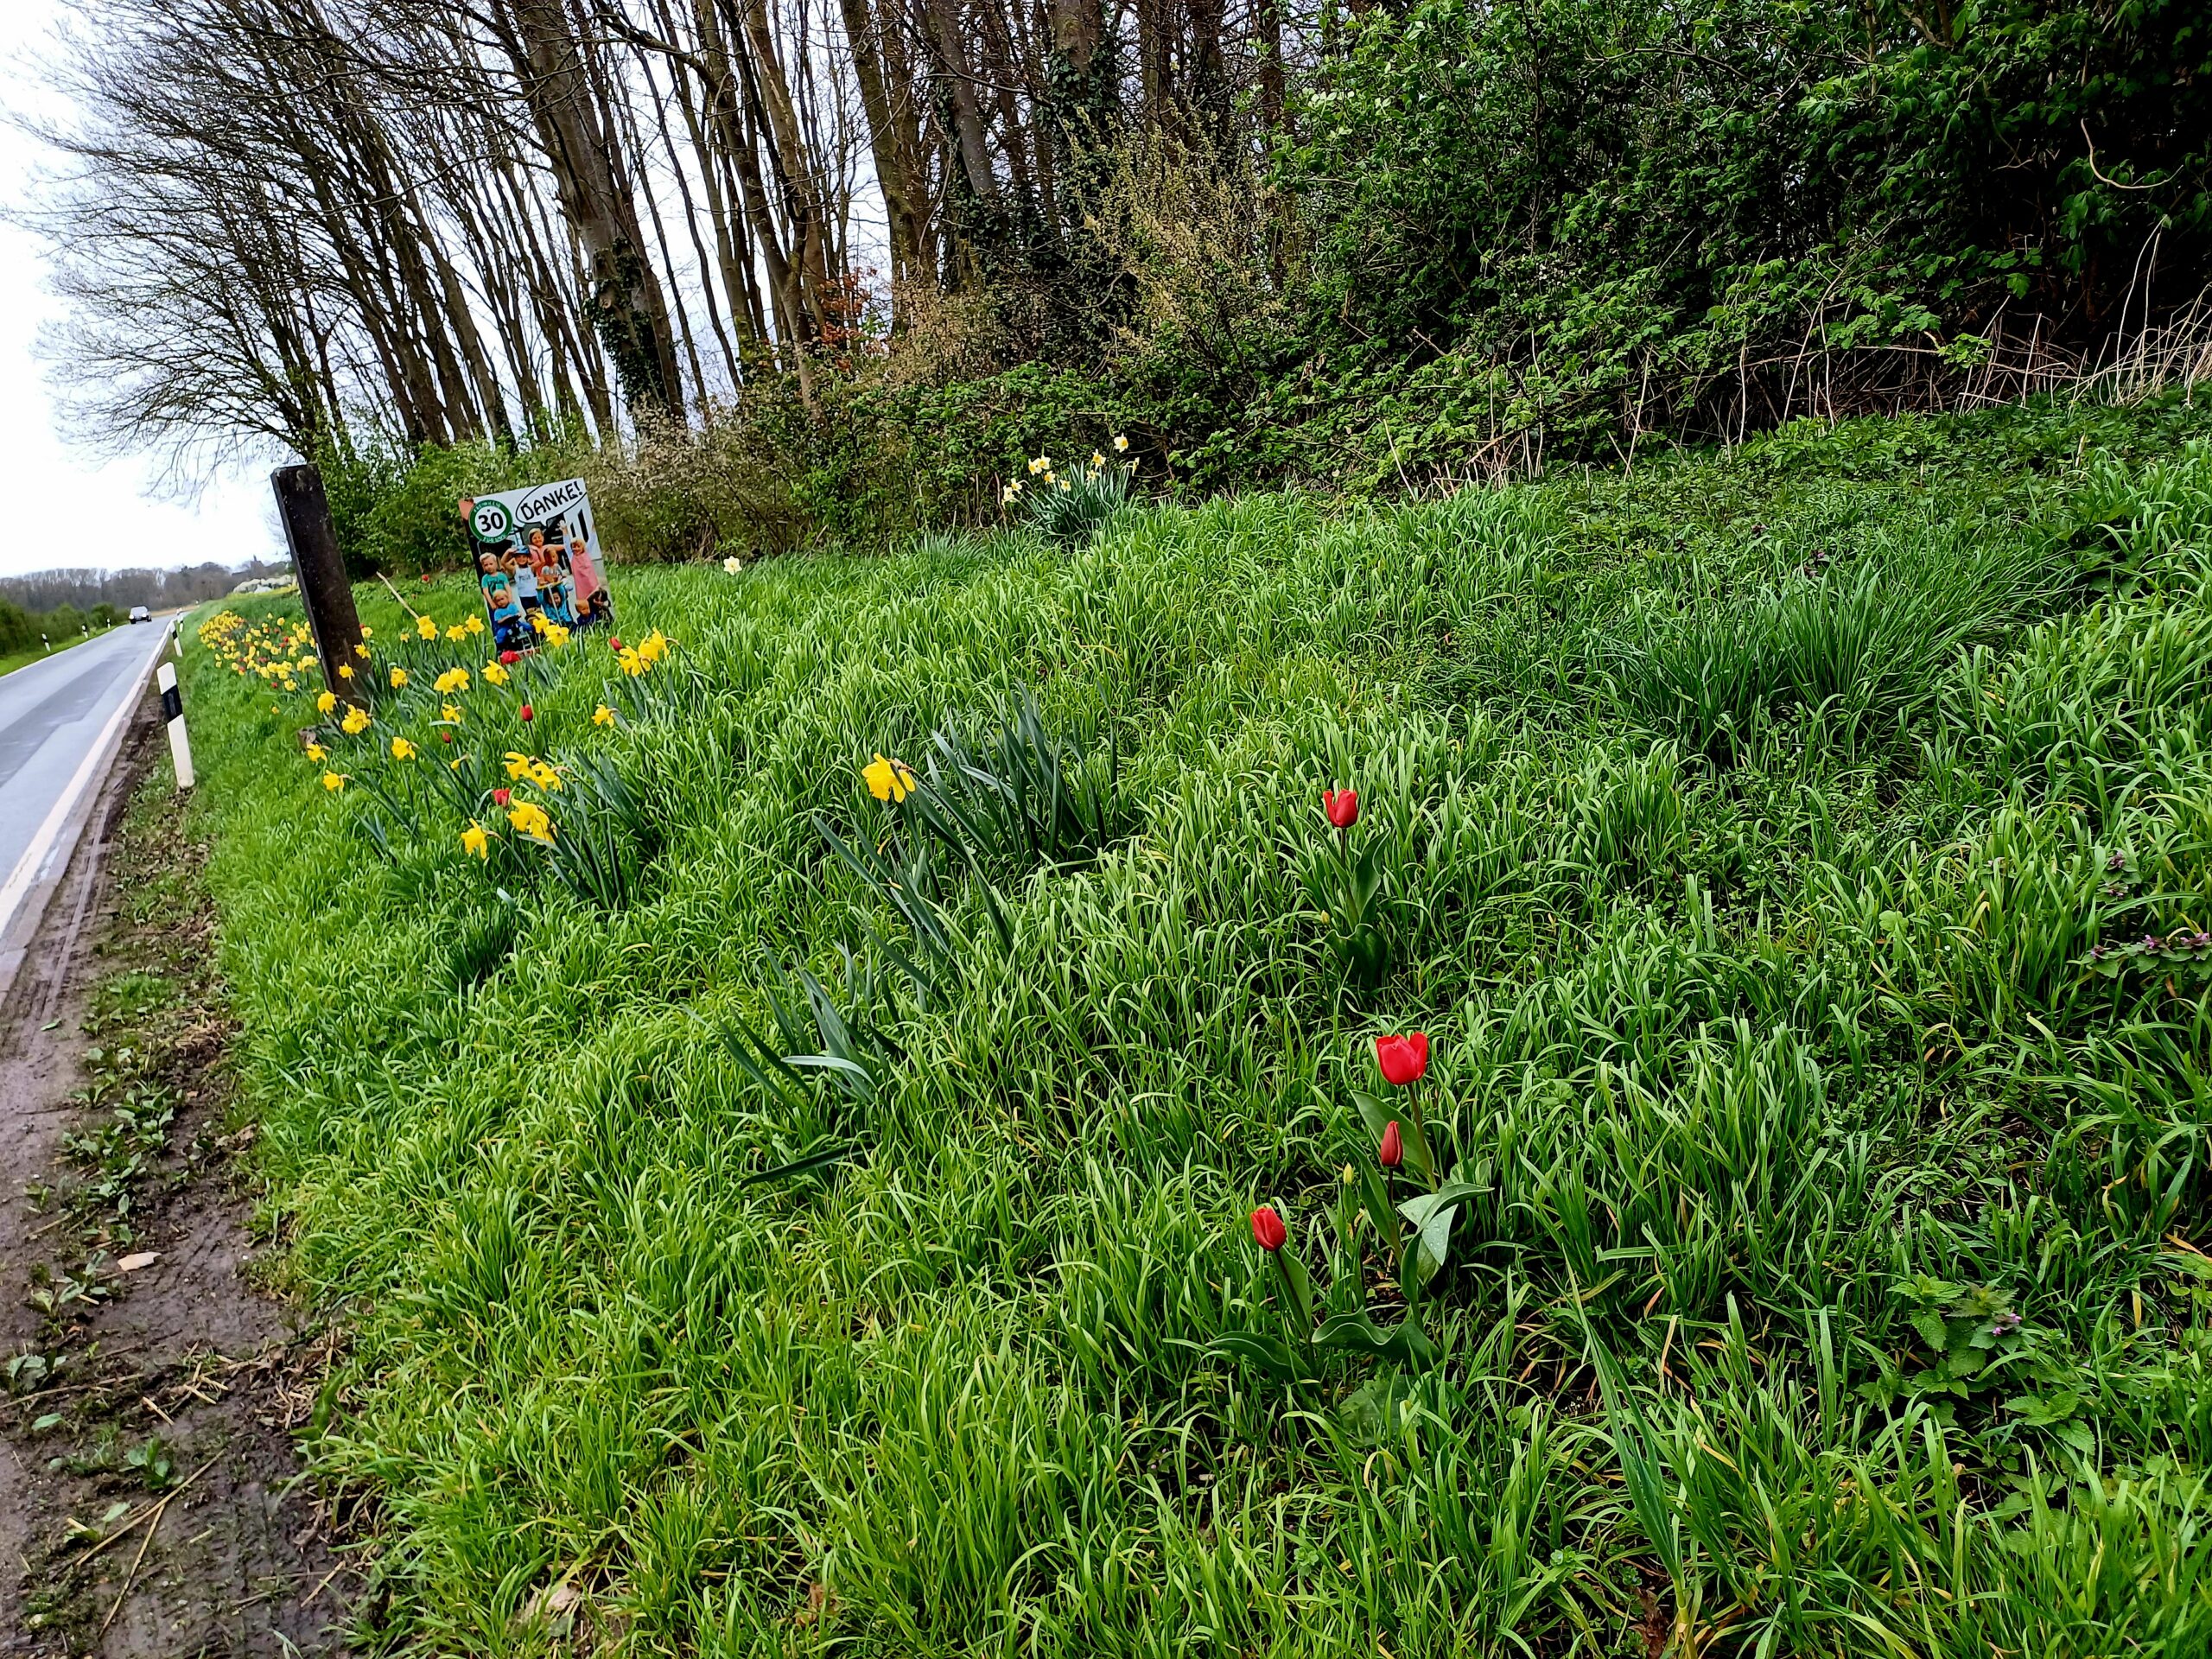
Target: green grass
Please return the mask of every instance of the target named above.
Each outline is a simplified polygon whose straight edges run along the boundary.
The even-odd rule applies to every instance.
[[[0,677],[55,653],[36,647],[13,653],[0,653]],[[72,645],[86,643],[82,637],[67,643]],[[107,631],[104,629],[97,632],[93,637]],[[68,648],[65,645],[56,647],[56,651]]]
[[[575,1623],[631,1653],[1638,1655],[1656,1638],[1722,1655],[2200,1655],[2212,1646],[2212,1002],[2194,961],[2089,951],[2212,923],[2212,421],[2171,408],[1799,429],[1734,453],[1339,513],[1294,496],[1122,515],[1077,552],[1019,539],[927,542],[896,556],[618,573],[626,639],[662,626],[677,651],[634,684],[589,644],[531,683],[545,753],[605,757],[638,869],[620,908],[461,853],[457,816],[372,760],[382,727],[334,762],[393,791],[392,811],[287,751],[311,714],[188,657],[238,1054],[293,1275],[354,1332],[313,1452],[379,1500],[378,1639],[435,1652],[550,1653]],[[1288,1388],[1214,1344],[1285,1328],[1247,1213],[1275,1202],[1327,1310],[1362,1303],[1338,1170],[1373,1157],[1352,1094],[1376,1089],[1375,1033],[1430,1033],[1427,1116],[1471,1187],[1424,1313],[1443,1358],[1417,1373],[1332,1351]],[[1088,831],[1046,845],[1049,779],[967,864],[864,790],[871,754],[989,756],[988,727],[1028,697],[1081,763]],[[1356,784],[1389,957],[1372,989],[1351,982],[1305,877],[1329,845],[1319,795]],[[499,748],[524,732],[480,687],[463,743]],[[381,650],[404,620],[365,592]]]

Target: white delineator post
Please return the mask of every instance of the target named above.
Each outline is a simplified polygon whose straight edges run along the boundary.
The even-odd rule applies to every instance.
[[[175,767],[177,790],[181,792],[194,786],[194,773],[175,665],[164,660],[157,668],[157,683]]]

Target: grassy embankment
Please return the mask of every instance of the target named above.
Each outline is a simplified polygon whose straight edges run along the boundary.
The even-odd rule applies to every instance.
[[[19,668],[41,660],[70,646],[86,642],[80,637],[51,651],[35,646],[10,653],[0,652],[0,676],[3,676]],[[93,638],[109,630],[104,628],[94,631]]]
[[[320,1459],[385,1495],[385,1624],[442,1651],[528,1651],[577,1618],[651,1652],[1637,1654],[1668,1636],[1738,1654],[2202,1654],[2212,1642],[2208,1127],[2212,1007],[2190,932],[2212,925],[2212,450],[2181,448],[2205,418],[2178,411],[1866,425],[1758,442],[1732,456],[1341,514],[1281,497],[1133,516],[1072,555],[1014,539],[926,544],[895,556],[620,573],[626,638],[665,628],[671,658],[632,682],[599,644],[529,669],[534,750],[608,757],[622,784],[541,792],[560,836],[620,819],[626,903],[590,903],[503,842],[505,899],[436,805],[416,832],[369,793],[447,755],[414,702],[447,646],[416,646],[418,683],[333,764],[354,781],[334,795],[290,741],[313,712],[189,659],[242,1065],[299,1283],[349,1305],[356,1334]],[[1057,864],[978,832],[975,874],[944,849],[934,947],[831,847],[812,814],[866,860],[898,817],[861,784],[875,751],[922,763],[941,722],[981,726],[1028,690],[1103,791],[1099,819],[1056,829]],[[1292,1349],[1294,1383],[1215,1340],[1294,1335],[1247,1217],[1273,1199],[1326,1313],[1396,1319],[1398,1281],[1339,1166],[1372,1167],[1355,1090],[1383,1095],[1370,1039],[1419,1028],[1433,1042],[1424,1114],[1463,1181],[1445,1268],[1420,1293],[1433,1366]],[[1363,988],[1304,881],[1335,855],[1319,793],[1356,784],[1384,972]],[[500,753],[525,731],[479,674],[459,749]],[[771,1051],[846,1060],[780,1070],[736,1031],[772,1032],[779,994],[793,1027]],[[817,1020],[791,971],[817,974],[840,1018]],[[397,721],[429,754],[378,763]],[[367,594],[383,652],[404,620]],[[449,622],[470,600],[443,584],[426,601]],[[747,1178],[826,1150],[819,1173]]]

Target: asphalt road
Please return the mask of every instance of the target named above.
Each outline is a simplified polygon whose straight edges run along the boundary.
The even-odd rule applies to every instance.
[[[70,811],[99,780],[99,751],[117,734],[119,712],[143,682],[171,630],[167,620],[124,626],[0,677],[0,940],[10,933],[18,907],[57,854],[67,860]]]

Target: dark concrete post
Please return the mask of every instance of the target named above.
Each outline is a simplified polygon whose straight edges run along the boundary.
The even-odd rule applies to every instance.
[[[338,545],[324,488],[318,470],[309,464],[276,468],[270,479],[305,609],[327,685],[342,699],[366,707],[365,663],[354,651],[362,639],[359,619]],[[338,673],[341,665],[354,671],[351,677]]]

